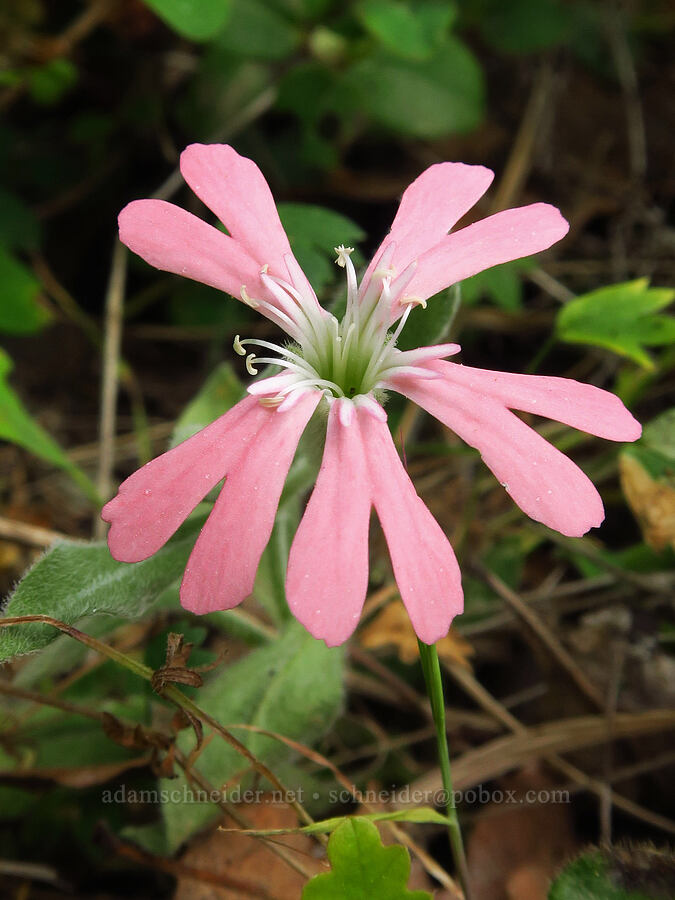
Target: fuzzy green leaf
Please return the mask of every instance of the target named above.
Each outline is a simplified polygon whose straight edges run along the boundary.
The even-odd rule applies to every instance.
[[[407,850],[399,845],[383,847],[377,827],[362,816],[345,820],[333,833],[329,841],[327,850],[332,872],[319,874],[308,882],[303,891],[302,900],[342,900],[347,897],[351,900],[371,900],[376,897],[380,900],[430,900],[431,895],[425,891],[409,891],[406,886],[410,873],[410,858]]]
[[[343,700],[343,654],[340,648],[327,648],[324,643],[316,640],[295,621],[278,638],[222,671],[199,691],[197,698],[198,705],[227,727],[231,723],[247,723],[280,733],[289,738],[310,744],[323,735],[339,711]],[[191,787],[181,774],[177,779],[163,781],[160,786],[168,792],[168,801],[162,805],[165,850],[172,853],[185,840],[218,815],[218,807],[208,802],[183,802],[184,792],[191,793]],[[248,763],[235,750],[216,735],[206,743],[199,756],[199,771],[213,785],[220,786],[247,769]],[[288,746],[271,738],[238,730],[236,734],[256,756],[274,769],[291,755]],[[185,730],[177,741],[183,752],[189,752],[194,746],[194,735]],[[236,783],[230,789],[229,800],[246,799]]]
[[[672,897],[673,878],[675,874],[675,861],[670,853],[660,851],[648,846],[637,846],[604,850],[594,850],[584,853],[565,867],[552,884],[548,896],[549,900],[667,900]]]
[[[556,325],[558,337],[567,342],[588,344],[605,348],[630,359],[647,369],[654,369],[654,363],[645,350],[644,346],[663,346],[675,341],[675,317],[655,314],[670,304],[675,296],[675,290],[664,288],[650,288],[647,278],[643,278],[599,289],[570,301],[559,312]]]
[[[41,557],[22,579],[3,611],[5,618],[37,614],[50,616],[72,625],[84,617],[94,614],[138,618],[160,599],[164,591],[181,576],[204,518],[200,512],[189,519],[172,540],[148,559],[134,564],[121,563],[114,560],[104,542],[89,544],[71,541],[58,541]],[[24,624],[0,629],[0,661],[35,651],[47,645],[60,634],[55,628],[41,624]]]

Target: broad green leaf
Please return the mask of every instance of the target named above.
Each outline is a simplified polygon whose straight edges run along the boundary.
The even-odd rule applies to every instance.
[[[36,248],[39,242],[40,234],[40,225],[35,215],[16,194],[15,194],[0,187],[0,252],[2,252],[2,246],[12,249],[32,250]],[[0,275],[0,284],[5,284],[4,276]]]
[[[497,306],[507,311],[516,311],[522,308],[523,296],[523,279],[521,273],[534,265],[532,258],[525,258],[493,267],[461,282],[462,300],[466,305],[472,305],[477,302],[483,297],[487,297]]]
[[[4,247],[0,244],[0,330],[14,334],[27,334],[37,331],[49,321],[50,316],[46,309],[39,303],[41,284],[31,271],[10,254]],[[3,225],[0,220],[0,230]]]
[[[327,284],[335,279],[335,273],[343,271],[334,266],[334,248],[340,244],[353,245],[364,239],[365,233],[357,224],[347,217],[328,209],[315,205],[300,203],[280,203],[278,206],[279,214],[294,252],[315,290],[320,294]]]
[[[224,414],[244,396],[244,387],[234,372],[230,364],[226,362],[219,365],[211,374],[201,389],[183,411],[176,422],[170,443],[172,448],[192,436]]]
[[[662,346],[675,342],[675,317],[655,314],[670,304],[675,296],[675,290],[666,288],[650,288],[647,278],[643,278],[599,289],[572,300],[560,310],[556,324],[558,337],[567,342],[588,344],[605,348],[630,359],[647,369],[654,369],[654,363],[645,350],[644,346]]]
[[[120,563],[113,559],[105,543],[57,542],[38,560],[21,581],[2,612],[5,618],[39,614],[53,617],[69,624],[75,624],[83,618],[97,613],[137,619],[160,599],[164,591],[181,576],[203,521],[201,510],[189,519],[173,539],[148,559],[134,564]],[[56,629],[42,624],[24,624],[0,629],[0,661],[32,652],[46,646],[60,634]]]
[[[404,58],[420,60],[429,57],[433,50],[433,45],[420,20],[411,6],[401,0],[363,0],[357,7],[357,13],[367,30],[388,50]]]
[[[230,12],[231,0],[145,0],[146,5],[150,7],[174,30],[186,38],[196,41],[205,41],[215,36],[221,29],[225,23]]]
[[[218,46],[236,55],[257,59],[270,60],[284,59],[294,52],[300,41],[300,32],[289,19],[271,4],[260,0],[233,0],[232,12],[226,27],[217,42]]]
[[[247,723],[278,732],[291,739],[310,744],[323,735],[339,711],[343,698],[343,655],[340,648],[327,648],[324,643],[314,639],[297,622],[292,622],[278,639],[252,652],[243,659],[226,668],[199,690],[195,702],[226,727],[232,723]],[[206,802],[181,802],[184,790],[191,791],[188,783],[181,777],[160,784],[175,799],[162,805],[167,850],[172,853],[183,841],[218,815],[218,807]],[[248,763],[216,734],[203,748],[196,763],[200,773],[216,787],[220,787],[238,773],[246,770]],[[285,745],[270,738],[238,730],[236,734],[254,754],[272,768],[288,759],[291,754]],[[181,732],[178,742],[183,752],[189,752],[194,744],[194,734]],[[235,784],[230,791],[230,799],[236,800],[239,789]]]
[[[32,418],[6,380],[12,368],[12,363],[8,355],[0,349],[0,437],[23,447],[36,455],[65,470],[94,502],[99,502],[96,489],[84,473],[74,465],[62,449]]]
[[[354,96],[361,108],[377,122],[397,133],[423,138],[435,138],[454,133],[466,133],[476,128],[484,116],[485,86],[482,70],[470,50],[455,37],[449,36],[430,59],[418,62],[402,60],[382,52],[375,53],[354,65],[345,76],[343,88],[347,96]]]
[[[592,850],[583,854],[565,867],[552,884],[548,896],[549,900],[665,900],[672,895],[672,887],[675,882],[675,860],[671,853],[661,851],[649,846],[627,846],[609,850]]]
[[[307,883],[302,894],[302,900],[374,900],[430,900],[431,896],[427,891],[409,891],[406,886],[410,875],[410,858],[407,850],[399,845],[384,847],[377,828],[363,816],[345,820],[333,833],[329,841],[327,851],[332,871],[316,876]]]
[[[456,285],[429,300],[426,308],[419,306],[412,310],[397,343],[399,349],[404,350],[433,345],[445,341],[450,333],[453,321],[460,304],[460,286]]]

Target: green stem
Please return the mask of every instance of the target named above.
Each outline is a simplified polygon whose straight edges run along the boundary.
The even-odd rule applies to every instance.
[[[469,900],[468,887],[468,871],[459,821],[455,804],[446,729],[445,706],[442,679],[438,654],[435,645],[429,645],[418,640],[419,653],[436,732],[437,746],[442,782],[446,798],[446,813],[449,820],[448,832],[451,849],[456,868],[465,893],[465,897]]]

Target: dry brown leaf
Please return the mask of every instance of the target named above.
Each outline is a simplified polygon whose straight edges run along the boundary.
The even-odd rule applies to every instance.
[[[193,868],[231,876],[241,881],[259,885],[277,900],[298,900],[305,882],[304,877],[276,855],[259,839],[251,836],[215,831],[197,839],[181,858],[180,862]],[[255,804],[241,804],[239,808],[254,829],[291,828],[298,826],[295,814],[288,806],[263,802]],[[250,894],[188,878],[179,879],[173,900],[250,900]],[[303,868],[315,874],[326,870],[326,865],[312,855],[319,845],[311,838],[301,833],[275,838],[276,842],[281,843],[295,851]]]
[[[389,604],[366,626],[358,634],[361,645],[366,649],[373,649],[385,646],[394,646],[400,660],[404,663],[411,664],[416,662],[419,657],[417,639],[404,606],[399,601]],[[470,668],[469,658],[474,654],[473,647],[452,628],[446,636],[436,643],[438,654],[443,661]]]
[[[623,491],[630,506],[641,527],[645,540],[653,549],[660,551],[669,545],[675,548],[675,486],[664,480],[654,480],[651,476],[635,458],[625,453],[620,456],[620,478]]]
[[[551,803],[535,805],[526,803],[527,791],[532,791],[541,796],[540,792],[556,788],[535,767],[499,782],[499,790],[514,792],[511,798],[513,805],[490,803],[481,813],[471,833],[467,849],[472,900],[546,900],[551,877],[574,852],[575,844],[570,806],[562,803]]]

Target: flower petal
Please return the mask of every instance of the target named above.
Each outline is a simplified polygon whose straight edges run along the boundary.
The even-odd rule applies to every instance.
[[[148,199],[133,201],[124,208],[119,216],[120,240],[135,253],[156,268],[196,280],[239,298],[242,284],[260,285],[257,263],[237,242],[202,220],[179,207],[165,201]]]
[[[248,442],[246,452],[238,457],[233,467],[228,468],[225,484],[188,560],[180,590],[181,603],[187,609],[200,614],[234,607],[251,593],[260,557],[269,539],[283,486],[301,435],[322,396],[319,391],[305,393],[295,406],[287,412],[265,409],[266,419],[261,429]]]
[[[163,546],[196,506],[223,477],[255,436],[270,415],[254,397],[244,399],[205,429],[142,467],[123,482],[116,496],[105,505],[101,514],[104,520],[111,523],[108,542],[112,556],[119,561],[136,562],[147,558]]]
[[[451,620],[464,609],[460,572],[454,553],[446,536],[424,503],[417,494],[400,460],[387,427],[359,409],[357,414],[366,451],[373,501],[387,541],[397,584],[417,636],[425,643],[431,644],[447,634]]]
[[[466,212],[472,208],[488,188],[495,174],[483,166],[446,162],[430,166],[405,190],[389,233],[376,252],[363,280],[360,293],[364,293],[386,247],[393,241],[396,245],[391,262],[392,267],[398,275],[415,259],[436,245]]]
[[[641,426],[616,395],[591,385],[561,377],[515,374],[479,369],[447,362],[439,362],[430,367],[443,374],[446,380],[461,385],[482,395],[497,399],[507,407],[547,417],[585,432],[607,439],[618,441],[634,441],[641,435]]]
[[[357,417],[353,416],[350,424],[346,426],[340,422],[341,401],[336,399],[330,410],[324,454],[318,478],[290,551],[286,584],[288,603],[293,614],[315,638],[323,639],[329,647],[342,644],[352,633],[357,625],[366,595],[368,580],[368,536],[371,502],[365,459],[365,450]]]
[[[181,173],[192,190],[223,222],[231,235],[257,263],[257,269],[267,264],[271,273],[283,278],[304,277],[297,267],[292,274],[283,258],[288,254],[294,260],[288,239],[279,217],[272,193],[264,176],[255,162],[237,153],[231,146],[222,144],[192,144],[182,152],[180,160]],[[309,287],[305,277],[305,284],[296,286],[300,288]]]
[[[573,462],[497,401],[480,392],[442,378],[432,381],[405,377],[391,381],[396,389],[425,409],[454,431],[468,444],[479,450],[484,461],[523,511],[532,518],[568,536],[581,536],[591,528],[599,526],[605,516],[602,501],[591,481]]]
[[[536,203],[529,206],[503,211],[468,226],[443,238],[438,244],[419,257],[415,273],[405,292],[406,296],[427,299],[447,287],[490,267],[527,256],[546,249],[559,240],[567,233],[569,225],[556,208],[545,203]]]

